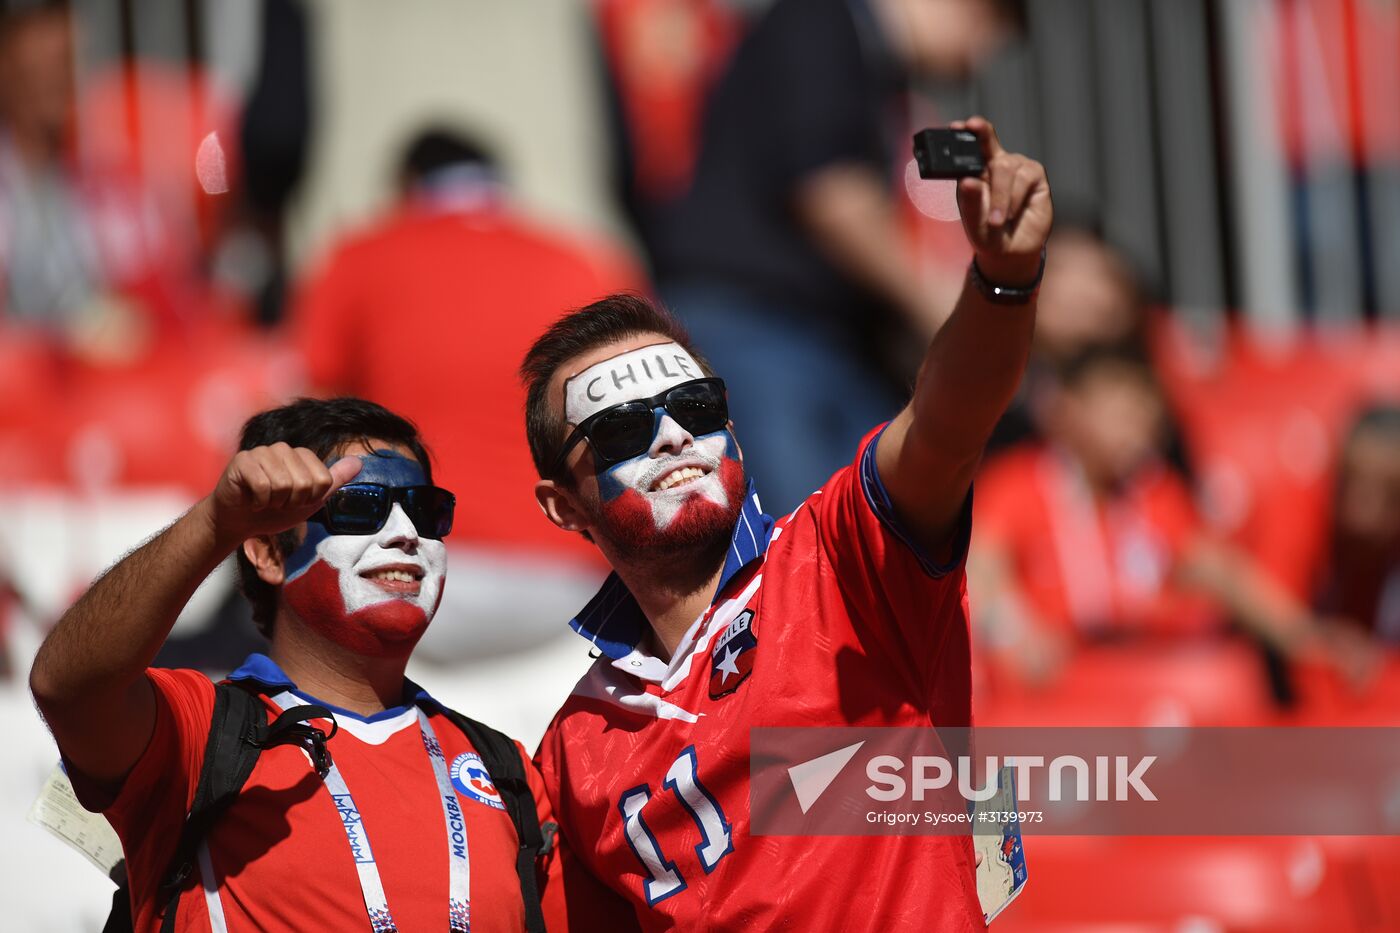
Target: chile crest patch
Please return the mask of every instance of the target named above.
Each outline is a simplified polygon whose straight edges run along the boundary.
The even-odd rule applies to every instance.
[[[462,753],[453,760],[450,770],[452,783],[459,793],[475,801],[503,811],[505,805],[488,772],[481,757],[475,753]]]
[[[752,610],[746,609],[739,614],[716,640],[711,650],[712,670],[709,687],[709,694],[712,699],[718,699],[734,692],[751,673],[757,641],[752,629],[754,614]]]

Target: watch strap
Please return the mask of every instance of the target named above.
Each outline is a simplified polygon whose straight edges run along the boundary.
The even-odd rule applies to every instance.
[[[1037,272],[1033,280],[1025,286],[1013,287],[998,285],[988,281],[981,272],[975,257],[970,264],[970,276],[973,284],[984,298],[992,304],[1009,305],[1026,304],[1037,292],[1043,278],[1046,261],[1046,251],[1044,246],[1041,251],[1040,262]]]

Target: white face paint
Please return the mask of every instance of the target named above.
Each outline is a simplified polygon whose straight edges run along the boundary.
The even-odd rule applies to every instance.
[[[704,377],[704,371],[689,353],[675,342],[657,344],[630,351],[600,362],[572,377],[565,383],[565,414],[568,421],[576,425],[597,412],[625,401],[649,398],[675,385]]]
[[[307,522],[306,536],[287,561],[288,573],[281,592],[285,601],[301,620],[333,641],[362,655],[401,654],[411,649],[435,613],[444,586],[446,555],[444,542],[421,537],[400,504],[394,503],[382,529],[369,534],[330,534],[322,522]],[[360,456],[363,466],[355,481],[394,487],[422,485],[425,477],[418,464],[394,452]]]
[[[734,460],[733,447],[727,430],[695,439],[669,416],[663,418],[649,453],[612,466],[606,474],[620,490],[632,489],[642,496],[650,508],[654,527],[661,532],[670,527],[686,503],[697,497],[708,500],[723,510],[729,508],[730,496],[725,487],[722,466],[727,455]],[[669,448],[676,453],[658,452],[658,448]],[[600,481],[600,495],[609,484]]]
[[[373,535],[329,535],[317,545],[317,556],[337,571],[341,596],[346,613],[354,613],[382,602],[400,600],[421,609],[427,618],[431,618],[437,606],[445,576],[446,550],[442,540],[420,538],[416,529],[399,504],[395,503],[383,528]],[[418,579],[408,582],[401,579],[404,574]]]
[[[743,494],[743,475],[736,443],[727,429],[695,437],[667,413],[661,414],[648,449],[634,458],[607,467],[598,474],[599,498],[604,515],[615,534],[641,541],[647,536],[636,527],[639,520],[654,533],[670,530],[681,515],[698,515],[696,507],[711,502],[720,516],[726,515]],[[674,386],[707,376],[698,362],[681,346],[669,341],[629,351],[590,366],[565,382],[565,409],[567,420],[575,425],[602,410],[624,402],[653,397]]]

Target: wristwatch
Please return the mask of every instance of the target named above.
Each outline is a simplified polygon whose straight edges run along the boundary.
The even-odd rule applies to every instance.
[[[1010,287],[993,284],[984,277],[974,257],[970,265],[970,275],[972,282],[979,292],[988,302],[1003,305],[1025,304],[1035,295],[1041,283],[1044,274],[1046,259],[1046,249],[1042,247],[1039,267],[1034,278],[1028,285],[1020,287]]]

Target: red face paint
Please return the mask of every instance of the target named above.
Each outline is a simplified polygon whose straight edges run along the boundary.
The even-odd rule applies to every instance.
[[[287,604],[307,626],[332,642],[360,655],[378,657],[408,656],[426,629],[432,615],[419,606],[402,599],[387,599],[348,613],[341,592],[339,571],[323,561],[315,561],[299,576],[284,585],[283,596]],[[432,609],[434,613],[442,596],[440,587]]]
[[[731,533],[742,506],[745,489],[743,466],[736,460],[727,457],[721,460],[718,470],[720,482],[727,500],[723,505],[704,495],[695,494],[682,504],[665,528],[658,528],[654,512],[644,494],[632,488],[625,489],[613,499],[602,503],[600,510],[602,530],[620,550],[630,553],[683,550],[711,542]]]

